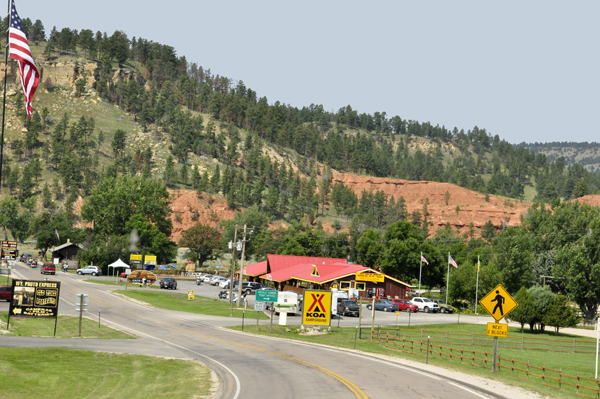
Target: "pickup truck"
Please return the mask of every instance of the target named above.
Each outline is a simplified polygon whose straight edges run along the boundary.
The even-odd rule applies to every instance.
[[[56,272],[56,268],[54,264],[52,263],[44,263],[40,271],[41,274],[50,274],[54,275]]]

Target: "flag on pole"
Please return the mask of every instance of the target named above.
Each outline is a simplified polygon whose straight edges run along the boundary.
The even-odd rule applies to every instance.
[[[427,264],[427,265],[429,264],[427,260],[425,259],[423,255],[421,255],[421,261]]]
[[[59,241],[60,239],[59,234],[56,228],[55,230],[55,234],[57,237]]]
[[[458,268],[457,264],[449,254],[449,264],[453,265],[456,268]]]
[[[39,74],[32,56],[26,35],[23,31],[20,19],[15,6],[14,0],[10,0],[10,11],[9,42],[9,57],[18,60],[20,79],[24,93],[27,115],[31,120],[33,109],[32,104],[33,98],[39,83]]]

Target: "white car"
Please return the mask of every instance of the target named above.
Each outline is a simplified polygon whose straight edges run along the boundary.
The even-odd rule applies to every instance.
[[[215,275],[208,274],[203,276],[203,282],[208,282],[209,284],[211,280],[214,276]]]
[[[102,273],[101,269],[95,266],[87,266],[76,271],[78,275],[89,274],[93,276],[98,276],[102,275]]]
[[[429,313],[431,312],[436,313],[438,312],[439,308],[438,304],[432,301],[431,299],[422,297],[416,297],[412,298],[411,303],[418,306],[420,312],[424,312]]]
[[[228,279],[223,280],[225,281],[221,281],[218,283],[219,287],[224,288],[228,287],[230,282],[230,280]]]
[[[215,286],[222,282],[227,281],[227,279],[223,277],[217,276],[212,279],[211,280],[211,285]]]

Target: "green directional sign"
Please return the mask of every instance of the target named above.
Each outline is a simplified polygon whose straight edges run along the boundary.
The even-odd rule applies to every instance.
[[[257,290],[256,293],[256,301],[272,302],[276,302],[278,298],[278,291],[272,290]]]

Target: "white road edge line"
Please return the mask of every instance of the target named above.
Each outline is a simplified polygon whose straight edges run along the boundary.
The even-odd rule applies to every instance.
[[[451,385],[457,386],[456,387],[464,390],[469,392],[474,395],[478,396],[482,398],[487,399],[487,397],[480,394],[465,387],[463,387],[459,385],[452,382],[447,382]]]
[[[114,325],[119,327],[120,329],[128,331],[160,341],[170,345],[195,354],[199,356],[209,360],[220,366],[228,372],[234,377],[236,384],[236,392],[233,399],[238,399],[241,389],[241,385],[240,381],[238,377],[232,370],[222,363],[201,353],[195,351],[191,349],[186,348],[182,346],[168,341],[163,339],[159,338],[153,336],[131,328],[126,327],[114,322],[105,319],[105,323]]]

